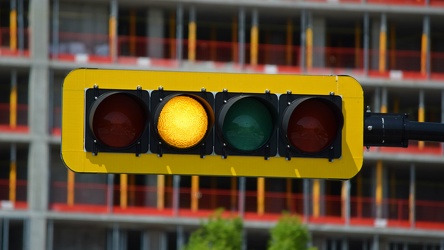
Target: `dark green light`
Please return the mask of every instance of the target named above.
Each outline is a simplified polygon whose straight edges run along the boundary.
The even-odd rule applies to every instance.
[[[255,98],[250,97],[246,97],[235,102],[228,111],[225,117],[222,130],[224,138],[231,147],[237,150],[244,151],[254,151],[259,149],[267,143],[273,132],[273,117],[266,105]]]

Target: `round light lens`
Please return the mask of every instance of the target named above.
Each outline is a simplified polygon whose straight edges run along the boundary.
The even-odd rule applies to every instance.
[[[322,100],[321,99],[311,98],[300,103],[293,111],[288,122],[287,137],[291,145],[303,152],[308,153],[316,153],[325,149],[332,144],[337,135],[339,127],[342,126],[342,121],[338,116],[337,107]]]
[[[169,145],[181,149],[185,149],[193,147],[203,140],[207,132],[208,126],[208,116],[204,108],[200,102],[189,96],[176,96],[171,99],[165,104],[160,112],[157,123],[157,128],[159,135],[162,139],[165,142]]]
[[[223,120],[222,129],[223,136],[228,144],[233,148],[240,151],[254,151],[259,149],[266,144],[272,135],[274,127],[273,122],[273,115],[264,103],[256,98],[250,97],[244,97],[234,102],[229,108]]]
[[[147,118],[147,109],[141,101],[136,98],[138,97],[128,94],[115,92],[100,96],[99,98],[93,106],[90,115],[90,126],[93,133],[99,142],[107,146],[115,148],[123,148],[132,145],[142,134],[146,126]]]

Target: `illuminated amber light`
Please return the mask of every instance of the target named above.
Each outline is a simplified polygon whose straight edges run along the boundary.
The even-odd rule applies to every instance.
[[[158,120],[157,129],[160,136],[165,142],[171,146],[182,149],[190,148],[198,144],[204,137],[206,133],[208,125],[208,117],[206,112],[202,105],[199,102],[192,98],[187,96],[176,96],[167,102],[161,111]]]

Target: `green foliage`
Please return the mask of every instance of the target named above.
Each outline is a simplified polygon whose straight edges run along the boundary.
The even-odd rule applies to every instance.
[[[209,249],[216,250],[237,250],[241,249],[242,243],[242,235],[243,225],[242,220],[238,218],[226,219],[221,217],[222,210],[217,210],[214,214],[210,216],[207,223],[203,223],[200,228],[193,232],[190,237],[188,243],[184,249],[187,250],[205,250]]]
[[[271,236],[269,243],[268,250],[303,250],[307,249],[307,243],[309,240],[309,236],[307,228],[302,224],[297,216],[292,216],[286,213],[281,217],[275,227],[270,230]]]

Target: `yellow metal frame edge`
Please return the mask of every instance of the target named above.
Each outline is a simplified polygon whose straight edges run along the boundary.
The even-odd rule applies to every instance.
[[[120,173],[198,175],[243,176],[348,179],[354,176],[360,171],[363,161],[363,91],[361,86],[353,77],[347,76],[274,75],[260,74],[247,74],[149,71],[94,69],[76,69],[69,73],[63,82],[62,119],[62,133],[61,152],[62,158],[67,167],[76,172],[97,173]],[[156,90],[161,86],[165,90],[188,91],[200,91],[203,87],[209,92],[219,92],[226,88],[229,92],[256,93],[263,93],[267,90],[276,94],[284,94],[291,90],[293,94],[300,94],[327,95],[332,92],[343,97],[343,112],[345,119],[342,137],[342,157],[331,162],[326,159],[300,158],[293,158],[289,161],[282,157],[275,157],[265,160],[261,157],[231,156],[224,160],[218,155],[208,155],[204,158],[194,155],[180,155],[164,154],[161,158],[154,154],[141,154],[138,158],[134,154],[112,153],[99,152],[97,157],[84,150],[84,130],[85,90],[96,85],[105,89],[135,89],[139,86],[146,90]]]

